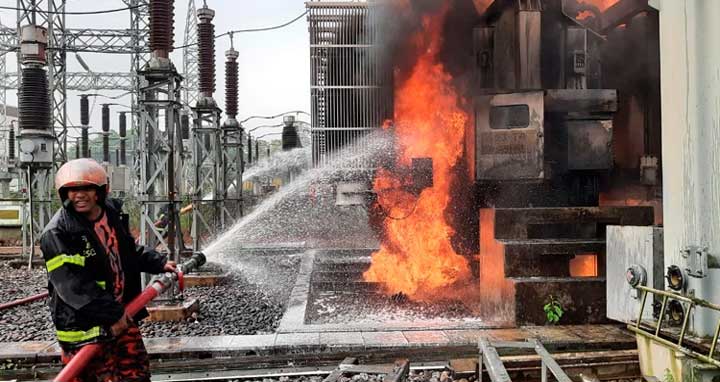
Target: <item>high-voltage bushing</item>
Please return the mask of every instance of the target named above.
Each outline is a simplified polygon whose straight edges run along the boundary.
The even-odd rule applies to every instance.
[[[223,198],[225,202],[224,214],[233,222],[243,215],[242,202],[243,143],[242,138],[242,127],[236,118],[238,110],[238,65],[237,61],[239,54],[233,47],[233,35],[230,33],[230,48],[225,54],[226,58],[225,69],[225,102],[227,118],[222,127],[223,172],[224,176]]]
[[[239,53],[231,47],[225,54],[226,58],[225,67],[225,111],[228,117],[226,124],[231,121],[237,122],[236,118],[238,111],[238,65],[237,60],[239,56]]]
[[[101,117],[102,139],[103,161],[105,163],[110,163],[109,141],[110,127],[110,113],[109,104],[103,104],[101,111]]]
[[[190,120],[189,116],[185,111],[181,116],[181,136],[183,140],[186,140],[190,138]]]
[[[20,150],[18,160],[21,167],[50,168],[53,162],[54,136],[51,126],[51,116],[50,97],[47,74],[44,68],[45,62],[45,48],[47,44],[47,29],[33,25],[23,26],[21,45],[22,79],[18,94],[18,104],[19,128],[18,137]]]
[[[15,151],[16,141],[15,130],[11,127],[9,131],[8,146],[8,157],[9,163],[10,165],[14,164],[15,158]]]
[[[295,117],[291,115],[287,115],[283,117],[283,128],[281,142],[282,140],[282,150],[286,151],[289,150],[301,147],[302,146],[299,138],[295,122]]]
[[[127,123],[126,112],[119,112],[119,124],[118,126],[120,142],[119,145],[119,160],[118,158],[119,165],[127,165],[126,158],[126,150],[127,128]]]
[[[84,95],[80,95],[80,119],[81,125],[86,126],[90,125],[89,124],[89,102],[88,95],[82,94]]]
[[[80,139],[81,157],[85,158],[89,158],[90,156],[89,145],[89,126],[81,126],[81,137]]]
[[[199,20],[197,34],[198,32],[198,57],[199,79],[199,88],[200,96],[198,99],[198,106],[209,106],[214,105],[213,94],[216,90],[215,77],[215,46],[214,25],[212,21],[216,12],[205,5],[196,12]]]
[[[149,44],[154,56],[158,58],[168,58],[168,54],[173,50],[174,38],[174,0],[151,0],[149,5],[150,21],[150,39]]]

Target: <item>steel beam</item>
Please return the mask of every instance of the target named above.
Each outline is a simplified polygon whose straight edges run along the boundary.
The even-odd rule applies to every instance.
[[[66,43],[65,51],[116,54],[133,54],[138,51],[138,47],[132,44],[142,35],[147,34],[147,30],[121,29],[92,29],[84,28],[82,29],[66,29],[63,35]],[[19,47],[18,34],[15,28],[0,27],[0,50],[11,51],[16,51]],[[147,48],[141,46],[140,49],[148,53]]]
[[[94,90],[120,90],[130,92],[135,90],[135,74],[126,72],[104,72],[98,73],[76,72],[66,73],[66,80],[65,85],[67,90],[87,91]],[[5,73],[5,76],[0,76],[0,89],[4,90],[9,89],[19,89],[19,76],[17,72]]]

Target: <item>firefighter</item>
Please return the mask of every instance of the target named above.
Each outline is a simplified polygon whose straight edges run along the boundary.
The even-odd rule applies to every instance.
[[[48,274],[51,312],[64,363],[69,362],[83,345],[97,342],[103,347],[100,355],[90,362],[77,381],[150,381],[149,362],[138,326],[139,320],[147,316],[145,309],[135,317],[127,317],[123,307],[141,292],[140,273],[176,272],[176,264],[154,250],[137,245],[126,227],[127,216],[121,213],[122,202],[108,197],[109,189],[107,175],[103,167],[93,160],[84,158],[69,161],[58,170],[55,180],[55,185],[63,205],[45,228],[41,238],[41,247]]]

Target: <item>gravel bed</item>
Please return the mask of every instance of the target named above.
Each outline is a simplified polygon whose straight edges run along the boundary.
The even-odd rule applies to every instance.
[[[263,334],[273,332],[277,327],[284,311],[291,289],[286,285],[292,285],[297,274],[299,257],[276,259],[264,256],[263,260],[254,260],[256,267],[269,267],[266,272],[273,276],[259,281],[257,271],[249,272],[246,277],[241,268],[232,270],[227,278],[219,285],[212,287],[195,287],[186,289],[186,296],[190,298],[200,298],[200,312],[184,322],[175,323],[169,322],[150,323],[146,319],[140,327],[145,337],[204,336],[216,335]],[[54,330],[46,300],[36,302],[0,311],[0,342],[33,341],[44,341],[55,340]],[[25,268],[15,269],[6,262],[0,262],[0,279],[2,283],[0,290],[0,302],[6,302],[36,294],[46,290],[46,274],[43,268],[39,268],[29,271]],[[217,270],[224,268],[217,264],[209,263],[203,267],[203,271]],[[262,262],[269,262],[263,266]]]
[[[145,337],[155,337],[238,335],[266,334],[274,332],[282,317],[291,289],[283,286],[293,284],[297,275],[300,257],[282,256],[263,256],[255,258],[242,260],[242,266],[230,267],[228,277],[220,284],[213,287],[200,287],[188,288],[185,293],[187,298],[200,298],[200,311],[184,322],[154,322],[144,321],[140,328]],[[209,261],[201,270],[222,270],[218,264]],[[258,270],[262,270],[264,275],[271,275],[271,277],[258,277]]]
[[[54,339],[54,327],[51,321],[50,313],[47,307],[47,300],[40,300],[35,302],[0,311],[0,342],[38,341]],[[26,267],[16,268],[12,267],[9,262],[3,261],[0,265],[0,279],[2,283],[0,289],[0,302],[4,303],[38,294],[46,291],[47,282],[45,268],[37,267],[29,271]]]

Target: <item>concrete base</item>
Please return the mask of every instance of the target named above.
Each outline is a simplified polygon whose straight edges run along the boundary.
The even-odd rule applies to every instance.
[[[155,322],[162,321],[183,321],[190,317],[194,312],[198,312],[200,307],[199,300],[195,299],[188,299],[178,303],[171,304],[167,303],[151,303],[147,308],[150,315],[148,319]]]
[[[228,273],[221,274],[217,273],[209,272],[200,272],[184,275],[184,281],[185,287],[210,286],[215,286],[219,284],[228,277]]]

